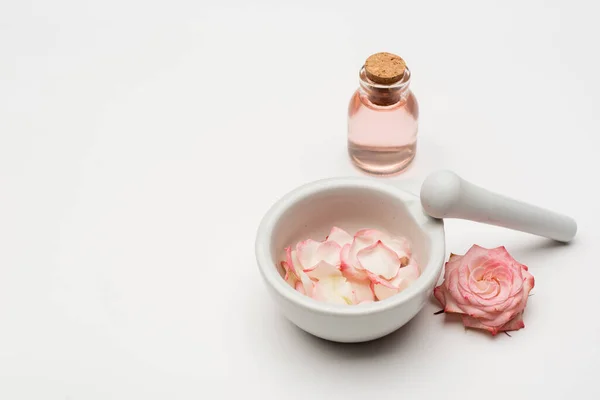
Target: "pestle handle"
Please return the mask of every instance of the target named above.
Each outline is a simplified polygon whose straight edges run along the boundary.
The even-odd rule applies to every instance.
[[[573,239],[577,231],[577,224],[573,218],[539,207],[532,205],[494,193],[466,181],[453,172],[449,171],[440,171],[432,174],[427,177],[421,187],[421,203],[426,213],[435,218],[458,218],[508,228],[549,238],[557,241],[568,242]]]

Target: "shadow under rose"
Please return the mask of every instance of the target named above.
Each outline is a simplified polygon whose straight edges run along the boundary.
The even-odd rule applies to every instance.
[[[415,334],[422,319],[427,317],[424,312],[421,312],[406,324],[397,330],[381,338],[366,342],[356,343],[342,343],[326,340],[312,335],[293,325],[300,332],[298,336],[307,345],[317,349],[322,354],[333,357],[354,360],[366,358],[374,358],[388,356],[393,353],[397,356],[405,348],[409,347],[411,339]]]

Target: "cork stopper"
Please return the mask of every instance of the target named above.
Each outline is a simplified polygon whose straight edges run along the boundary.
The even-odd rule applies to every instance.
[[[385,52],[382,52],[371,55],[365,62],[365,73],[368,79],[376,83],[389,85],[400,81],[403,77],[406,66],[405,62],[400,56]]]

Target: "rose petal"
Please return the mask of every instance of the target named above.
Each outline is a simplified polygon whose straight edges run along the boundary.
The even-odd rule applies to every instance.
[[[340,264],[340,256],[341,246],[333,241],[328,241],[320,243],[310,239],[299,243],[297,249],[298,258],[304,271],[313,269],[320,261],[324,261],[328,263],[336,266]]]
[[[462,321],[464,326],[472,328],[477,329],[485,330],[489,332],[493,335],[496,335],[499,331],[498,327],[494,327],[488,326],[484,324],[479,320],[475,318],[471,317],[467,315],[462,315]]]
[[[395,252],[401,261],[401,265],[405,266],[409,263],[410,259],[411,251],[410,247],[405,239],[392,239],[388,240],[381,240],[385,245]]]
[[[301,268],[300,263],[297,256],[297,252],[295,250],[291,251],[291,249],[287,247],[287,263],[292,266],[294,270],[298,280],[302,282],[304,289],[305,293],[311,293],[313,289],[313,283],[307,275],[303,271]]]
[[[383,244],[381,241],[377,241],[376,243],[359,251],[357,255],[357,259],[361,267],[366,270],[385,279],[390,279],[396,276],[400,267],[400,260],[396,253]]]
[[[462,314],[464,312],[460,305],[457,301],[457,299],[452,293],[456,291],[458,271],[454,270],[450,275],[448,279],[434,291],[436,297],[444,307],[445,312],[452,313],[457,313]],[[443,297],[443,301],[439,299]]]
[[[500,328],[499,327],[499,331],[512,331],[521,329],[525,327],[523,320],[523,314],[519,313],[511,320]]]
[[[324,278],[331,277],[342,277],[342,274],[338,267],[330,264],[325,261],[321,261],[313,268],[309,270],[303,270],[310,278],[320,280]]]
[[[356,300],[360,303],[367,301],[374,301],[375,297],[371,286],[371,282],[368,280],[362,280],[348,279],[348,280],[352,286]]]
[[[491,312],[484,308],[480,308],[476,307],[466,304],[461,304],[454,306],[457,307],[452,310],[460,309],[460,313],[482,320],[490,320],[494,318],[497,313],[493,311]]]
[[[298,275],[294,266],[292,259],[292,254],[290,246],[285,248],[286,257],[286,261],[281,261],[281,265],[285,271],[285,278],[284,278],[287,282],[288,278],[295,278],[295,280],[298,280]]]
[[[301,293],[305,295],[306,293],[303,283],[301,281],[297,281],[295,284],[295,290],[296,290]]]
[[[534,277],[527,271],[523,271],[523,276],[525,279],[523,283],[523,290],[518,294],[512,298],[514,300],[506,307],[514,312],[512,313],[522,313],[526,307],[528,300],[530,291],[532,290],[535,285]]]
[[[446,280],[448,276],[449,276],[451,272],[457,268],[460,264],[460,260],[464,257],[451,254],[449,261],[445,263],[445,271],[444,276]]]
[[[448,290],[450,294],[455,294],[457,295],[452,297],[456,297],[456,301],[463,302],[464,302],[464,300],[460,295],[459,288],[458,290],[459,282],[458,284],[459,278],[459,269],[457,268],[453,270],[452,270],[445,281],[445,285]]]
[[[406,288],[410,284],[419,278],[421,273],[419,267],[415,262],[411,260],[411,261],[407,266],[400,268],[393,282],[397,280],[399,282],[397,286],[402,289]]]
[[[471,270],[468,264],[461,263],[461,264],[456,270],[458,279],[457,282],[458,295],[460,295],[461,303],[465,301],[468,303],[474,302],[470,297],[474,297],[468,288],[468,283],[470,279],[471,275]],[[471,268],[475,270],[478,266],[473,265]]]
[[[456,303],[454,299],[445,286],[439,286],[434,289],[434,294],[436,298],[444,308],[444,312],[449,313],[464,314],[463,310]]]
[[[347,244],[351,244],[353,240],[353,237],[348,233],[342,229],[341,229],[337,227],[333,227],[330,232],[327,238],[327,241],[332,241],[338,244],[343,247]]]
[[[386,240],[390,236],[381,231],[374,229],[368,228],[366,229],[362,229],[358,231],[355,235],[355,238],[359,237],[371,240],[372,243],[375,243],[377,241],[385,238]]]
[[[341,264],[340,268],[344,276],[354,279],[358,280],[362,280],[367,279],[367,275],[365,270],[359,269],[361,270],[355,268],[355,265],[358,265],[358,262],[356,258],[356,254],[351,256],[351,244],[346,244],[342,249],[340,254],[341,258]]]
[[[495,335],[499,332],[505,330],[506,327],[518,326],[522,324],[516,321],[513,326],[513,320],[515,319],[519,320],[521,313],[515,315],[511,315],[508,313],[503,313],[494,320],[489,320],[477,318],[467,315],[462,315],[463,324],[467,327],[486,330]]]
[[[396,253],[401,260],[403,265],[408,264],[411,253],[409,242],[404,238],[393,238],[386,233],[375,229],[364,229],[356,232],[355,238],[360,238],[364,243],[368,243],[370,245],[378,241],[380,241],[386,246]]]
[[[291,287],[295,287],[297,280],[298,282],[298,278],[293,268],[286,261],[282,261],[281,264],[282,268],[285,270],[285,274],[284,279]]]
[[[369,271],[367,271],[367,275],[369,280],[370,280],[373,285],[382,285],[389,288],[395,289],[397,288],[392,282],[392,280],[389,280],[384,278]]]
[[[297,259],[295,250],[291,250],[291,247],[287,247],[286,249],[285,247],[286,253],[286,263],[287,265],[290,269],[290,273],[292,273],[296,276],[297,280],[299,277],[299,273],[302,269],[300,267],[299,262]]]
[[[527,267],[523,268],[524,266],[514,260],[512,256],[508,252],[504,245],[496,248],[489,250],[489,254],[491,258],[509,266],[513,269],[513,271],[520,275],[522,270],[527,270]]]
[[[315,263],[316,262],[324,261],[332,265],[339,266],[340,264],[340,255],[342,248],[338,243],[331,241],[327,241],[320,244],[315,255],[316,257]]]
[[[493,318],[489,319],[478,318],[482,323],[490,327],[499,328],[507,323],[511,320],[516,316],[515,309],[507,310],[506,311],[493,314]]]
[[[346,266],[350,267],[352,266],[349,259],[349,253],[351,245],[352,244],[347,244],[343,246],[341,251],[340,254],[341,263],[342,267]]]
[[[379,280],[375,283],[374,281],[373,290],[376,296],[379,300],[383,300],[392,296],[404,290],[412,284],[420,275],[420,271],[416,263],[413,262],[405,267],[400,268],[396,276],[391,281]]]
[[[334,304],[348,304],[346,305],[356,304],[356,300],[353,293],[351,284],[343,277],[328,277],[315,283],[312,293],[312,297],[316,300]]]
[[[314,267],[318,260],[316,260],[316,253],[322,243],[309,239],[306,240],[301,242],[297,244],[296,250],[301,269],[306,269]]]
[[[304,288],[304,290],[306,294],[311,293],[314,287],[314,283],[311,280],[305,273],[301,271],[299,275],[300,281],[302,284]]]
[[[452,262],[457,261],[463,257],[462,255],[458,255],[453,253],[450,253],[448,262]]]
[[[521,309],[520,304],[522,301],[522,294],[517,295],[519,296],[509,297],[505,302],[496,304],[490,306],[472,305],[468,305],[462,304],[461,306],[467,313],[472,314],[480,318],[484,318],[489,320],[494,319],[496,315],[512,310],[513,313],[517,312]],[[484,316],[477,316],[481,312],[485,313]]]
[[[387,286],[383,284],[373,284],[373,290],[375,295],[378,300],[382,301],[397,294],[399,291],[399,289],[395,287],[391,286]]]
[[[374,243],[368,238],[364,238],[356,236],[355,237],[346,255],[346,264],[352,267],[357,270],[361,270],[363,269],[358,260],[357,256],[359,251],[368,247]]]
[[[461,259],[460,262],[461,265],[468,265],[470,270],[482,264],[490,259],[489,254],[489,250],[477,245],[473,245]]]
[[[445,287],[442,285],[435,287],[433,292],[434,296],[438,301],[441,305],[443,307],[445,307],[446,303],[445,294]]]

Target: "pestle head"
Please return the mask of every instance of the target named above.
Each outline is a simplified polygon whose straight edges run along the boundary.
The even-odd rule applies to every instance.
[[[441,218],[450,217],[455,207],[460,200],[462,190],[461,188],[462,180],[458,175],[451,171],[444,170],[430,174],[425,180],[422,185],[420,195],[421,203],[426,213],[435,218]]]

